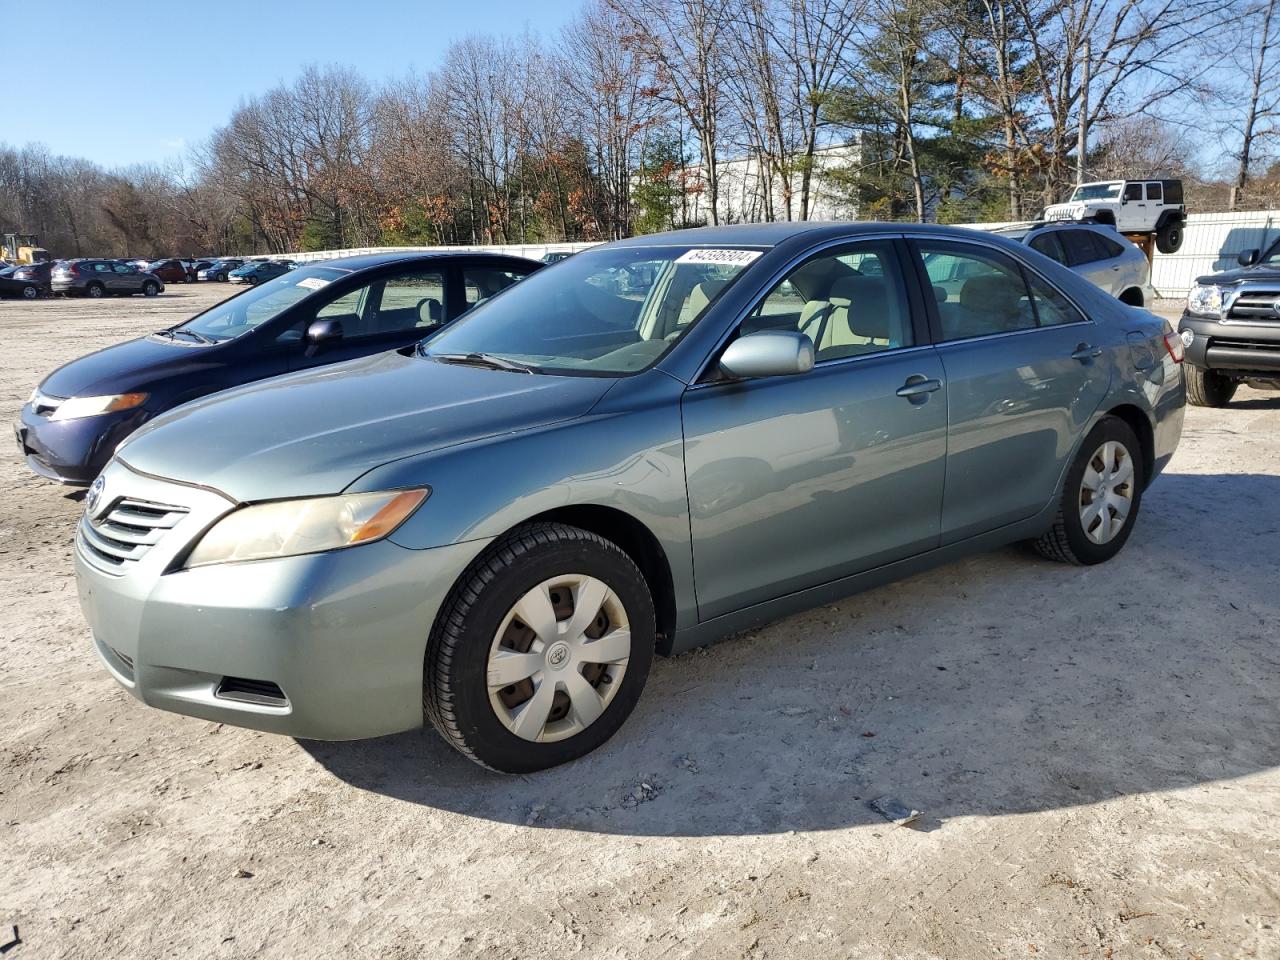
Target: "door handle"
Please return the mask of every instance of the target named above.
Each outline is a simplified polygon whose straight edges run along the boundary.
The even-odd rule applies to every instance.
[[[1081,342],[1071,355],[1072,358],[1084,363],[1101,356],[1103,352],[1102,348],[1094,347],[1086,342]]]
[[[918,374],[910,376],[905,383],[896,390],[896,395],[907,399],[914,404],[925,403],[928,399],[928,395],[942,388],[942,381],[935,378],[928,378]]]

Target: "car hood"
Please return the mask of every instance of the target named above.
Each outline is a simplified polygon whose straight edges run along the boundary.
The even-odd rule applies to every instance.
[[[40,391],[51,397],[97,396],[128,392],[150,379],[150,374],[162,367],[168,369],[176,360],[191,359],[192,347],[148,338],[140,338],[104,349],[68,363],[54,371],[41,382]]]
[[[338,493],[375,466],[435,449],[572,419],[586,414],[615,381],[603,378],[532,375],[448,364],[390,352],[241,387],[181,406],[157,418],[120,446],[117,456],[136,471],[214,488],[241,502]]]
[[[1251,281],[1280,282],[1280,268],[1269,266],[1255,266],[1234,268],[1217,273],[1201,276],[1195,281],[1199,284],[1209,284],[1226,285]]]

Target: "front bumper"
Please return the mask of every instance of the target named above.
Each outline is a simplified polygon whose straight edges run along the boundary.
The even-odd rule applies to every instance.
[[[29,468],[40,476],[69,485],[88,486],[102,470],[119,444],[142,425],[151,415],[144,409],[139,409],[57,422],[45,414],[38,413],[29,402],[22,409],[19,420],[14,423],[15,438],[21,455]]]
[[[1179,322],[1179,332],[1189,330],[1193,335],[1192,343],[1186,347],[1186,361],[1201,369],[1212,370],[1244,377],[1256,377],[1266,379],[1280,378],[1280,315],[1273,322],[1258,320],[1220,320],[1191,315],[1184,312]]]
[[[437,611],[456,579],[487,541],[476,541],[428,550],[410,550],[386,541],[314,555],[181,569],[180,560],[199,535],[235,504],[215,491],[140,476],[116,460],[108,466],[94,516],[99,520],[124,500],[171,506],[185,513],[137,558],[113,567],[92,547],[84,519],[76,536],[75,563],[81,606],[92,630],[97,652],[115,679],[145,704],[190,716],[303,738],[341,740],[378,736],[421,726],[423,668],[427,640]]]

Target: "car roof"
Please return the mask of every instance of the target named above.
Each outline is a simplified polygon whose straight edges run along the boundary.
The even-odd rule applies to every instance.
[[[351,271],[356,271],[389,264],[403,262],[430,261],[441,259],[455,259],[469,257],[499,258],[506,260],[539,265],[538,261],[513,255],[493,252],[468,250],[456,251],[396,251],[367,254],[316,261],[298,263],[303,267],[317,265]]]
[[[609,246],[684,245],[706,246],[715,244],[772,246],[800,237],[820,242],[826,239],[899,234],[905,231],[955,237],[976,232],[948,226],[909,222],[847,221],[793,221],[783,222],[738,224],[692,228],[638,236],[615,242]]]

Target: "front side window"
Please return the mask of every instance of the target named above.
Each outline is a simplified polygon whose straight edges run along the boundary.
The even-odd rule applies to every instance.
[[[536,271],[500,297],[481,303],[423,348],[423,356],[451,361],[477,354],[514,361],[548,373],[619,376],[638,372],[652,366],[705,315],[715,301],[763,252],[757,249],[668,246],[630,246],[584,251],[557,265],[554,270]]]
[[[1127,201],[1141,201],[1143,198],[1141,184],[1127,184],[1124,190],[1124,199]]]
[[[892,242],[868,242],[806,261],[779,283],[744,320],[739,332],[744,335],[765,330],[794,330],[806,334],[814,344],[817,363],[914,345],[906,290]]]
[[[949,341],[1035,328],[1037,324],[1034,311],[1022,273],[1017,264],[1003,254],[958,243],[922,242],[919,247],[929,279],[933,286],[943,339]]]

